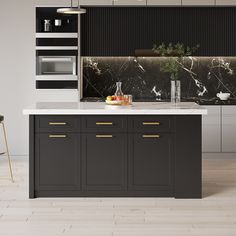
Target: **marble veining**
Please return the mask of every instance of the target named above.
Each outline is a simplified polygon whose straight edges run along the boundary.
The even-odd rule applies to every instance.
[[[170,75],[160,71],[160,62],[167,59],[166,58],[150,57],[83,57],[83,98],[104,98],[109,95],[114,94],[116,87],[115,82],[122,81],[122,89],[125,94],[132,94],[135,100],[152,101],[156,100],[158,101],[170,99]],[[215,99],[218,92],[227,92],[231,93],[231,98],[236,98],[236,57],[186,57],[180,65],[182,67],[181,74],[181,88],[182,99],[189,100],[203,99],[210,100]]]

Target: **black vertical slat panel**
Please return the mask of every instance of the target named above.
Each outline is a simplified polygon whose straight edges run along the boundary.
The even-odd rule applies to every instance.
[[[160,44],[162,42],[168,43],[171,42],[175,43],[180,42],[190,46],[200,44],[200,49],[197,55],[204,56],[236,56],[236,29],[235,25],[236,19],[236,7],[198,7],[176,8],[172,7],[168,8],[148,7],[92,7],[87,9],[87,13],[81,17],[81,48],[82,56],[133,56],[136,49],[151,49],[154,43]]]

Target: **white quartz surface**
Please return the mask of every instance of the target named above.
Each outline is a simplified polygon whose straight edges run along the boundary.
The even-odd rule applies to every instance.
[[[184,102],[174,105],[168,102],[136,102],[129,106],[115,106],[107,105],[102,102],[63,102],[39,102],[23,110],[23,114],[28,115],[167,115],[203,115],[207,114],[207,110],[195,103],[191,102]]]

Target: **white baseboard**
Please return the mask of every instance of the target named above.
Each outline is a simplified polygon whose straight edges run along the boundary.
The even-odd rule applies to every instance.
[[[202,153],[202,158],[205,159],[236,159],[236,153]]]

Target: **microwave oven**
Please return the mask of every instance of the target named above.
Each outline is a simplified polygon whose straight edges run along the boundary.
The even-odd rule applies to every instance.
[[[36,63],[36,74],[37,80],[77,80],[77,57],[75,56],[37,56]]]

